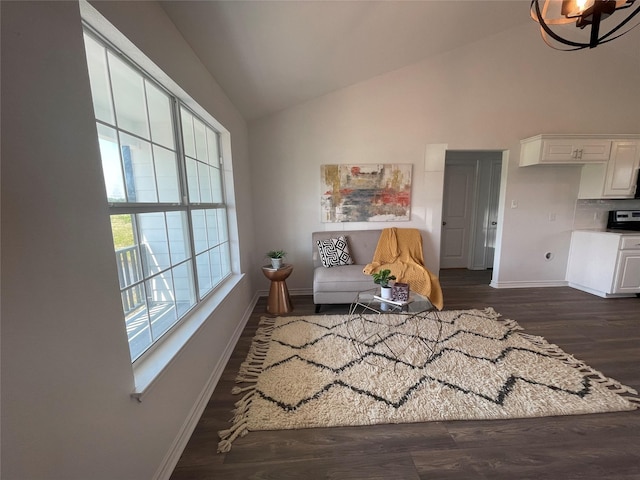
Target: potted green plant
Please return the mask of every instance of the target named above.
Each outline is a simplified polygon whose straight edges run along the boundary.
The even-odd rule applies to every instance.
[[[273,269],[278,269],[282,267],[284,257],[286,256],[286,252],[283,250],[271,250],[266,253],[266,257],[270,258]]]
[[[373,278],[374,283],[379,284],[381,288],[381,297],[384,298],[391,299],[391,286],[388,285],[390,281],[396,280],[396,276],[392,275],[390,269],[384,269],[377,272],[372,273],[371,275]]]

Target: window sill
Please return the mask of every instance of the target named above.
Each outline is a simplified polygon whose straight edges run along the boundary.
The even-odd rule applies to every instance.
[[[218,307],[239,283],[244,275],[239,273],[231,276],[196,309],[175,328],[165,339],[143,358],[133,364],[135,387],[131,396],[140,402],[175,359],[193,336]]]

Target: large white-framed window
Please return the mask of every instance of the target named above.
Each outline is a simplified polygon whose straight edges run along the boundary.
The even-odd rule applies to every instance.
[[[228,215],[225,199],[222,150],[220,132],[143,70],[103,39],[87,28],[84,34],[87,59],[107,198],[109,206],[121,297],[132,363],[138,360],[221,284],[231,273]]]

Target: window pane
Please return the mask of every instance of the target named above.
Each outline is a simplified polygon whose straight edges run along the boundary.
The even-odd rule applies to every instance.
[[[111,124],[115,123],[113,112],[109,78],[108,74],[106,56],[106,49],[88,36],[84,36],[88,66],[94,110],[96,118]]]
[[[218,137],[218,136],[214,131],[207,127],[207,136],[208,152],[208,156],[209,164],[216,166],[219,165]]]
[[[141,284],[121,292],[122,300],[131,357],[132,361],[141,355],[152,343],[151,332],[148,311],[145,301],[144,288]]]
[[[200,196],[198,182],[198,168],[197,163],[194,159],[186,158],[187,175],[188,193],[188,197],[190,202],[195,203],[200,203]]]
[[[190,255],[189,250],[188,229],[185,212],[166,212],[167,229],[170,249],[171,264],[175,265],[187,259]]]
[[[181,108],[181,120],[183,132],[183,142],[186,155],[193,158],[196,158],[196,151],[194,135],[193,116],[187,111],[183,108]]]
[[[208,239],[208,247],[210,248],[216,246],[219,242],[218,227],[216,210],[206,210],[205,213],[207,229]]]
[[[205,214],[204,210],[195,210],[191,212],[192,220],[192,225],[194,240],[194,245],[196,254],[202,252],[208,248]]]
[[[218,234],[220,243],[229,241],[228,227],[227,220],[226,209],[219,209],[217,217],[218,223]]]
[[[221,264],[222,268],[223,276],[227,277],[226,276],[231,273],[231,267],[230,252],[228,243],[226,243],[221,246],[220,254],[221,252]]]
[[[210,269],[210,262],[209,253],[208,251],[201,254],[196,257],[196,264],[199,290],[199,294],[201,298],[205,296],[213,287],[213,280]]]
[[[177,322],[177,314],[175,304],[175,298],[173,290],[173,277],[171,271],[168,271],[151,278],[146,284],[152,335],[154,341],[158,338]]]
[[[110,217],[116,257],[120,288],[123,289],[141,281],[143,278],[139,251],[135,237],[133,221],[132,215],[122,214],[124,215],[113,215]]]
[[[178,169],[175,152],[163,148],[155,145],[153,148],[157,184],[159,201],[166,203],[180,203],[180,195]]]
[[[208,157],[207,150],[207,141],[205,128],[204,124],[200,121],[194,117],[193,121],[195,138],[196,158],[201,161],[206,162]]]
[[[128,202],[150,202],[154,203],[158,201],[155,179],[155,175],[151,152],[151,144],[138,138],[125,134],[120,135],[122,157],[125,173]]]
[[[220,247],[214,247],[210,252],[211,269],[212,275],[213,284],[216,285],[221,281],[223,277],[222,262],[220,250]]]
[[[218,168],[209,168],[210,180],[212,188],[212,203],[223,203],[223,196],[222,185],[221,170]]]
[[[150,82],[145,81],[146,90],[152,141],[173,150],[175,147],[170,100],[168,96]]]
[[[143,80],[142,76],[121,60],[114,55],[110,53],[108,54],[117,122],[117,126],[122,129],[129,131],[149,140],[148,123],[146,113],[146,106],[144,93]]]
[[[142,251],[143,269],[145,277],[148,277],[163,270],[167,269],[171,266],[170,262],[169,247],[164,213],[160,212],[156,213],[146,213],[137,215],[137,219],[139,231],[140,246]]]
[[[126,201],[125,191],[122,166],[118,144],[117,134],[114,129],[98,124],[97,126],[102,165],[107,197],[109,202],[122,202]]]
[[[173,269],[174,285],[176,300],[176,305],[178,316],[182,316],[196,304],[196,298],[193,271],[191,262],[187,262],[178,266]]]
[[[204,163],[197,162],[198,172],[198,181],[200,193],[200,203],[212,203],[212,193],[210,181],[210,171],[213,168]]]

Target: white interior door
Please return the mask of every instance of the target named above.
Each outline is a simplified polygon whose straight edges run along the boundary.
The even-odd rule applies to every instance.
[[[474,196],[475,173],[475,165],[468,163],[447,163],[445,168],[444,181],[443,222],[441,246],[441,268],[467,268],[469,260],[469,244],[472,216],[472,200]]]

